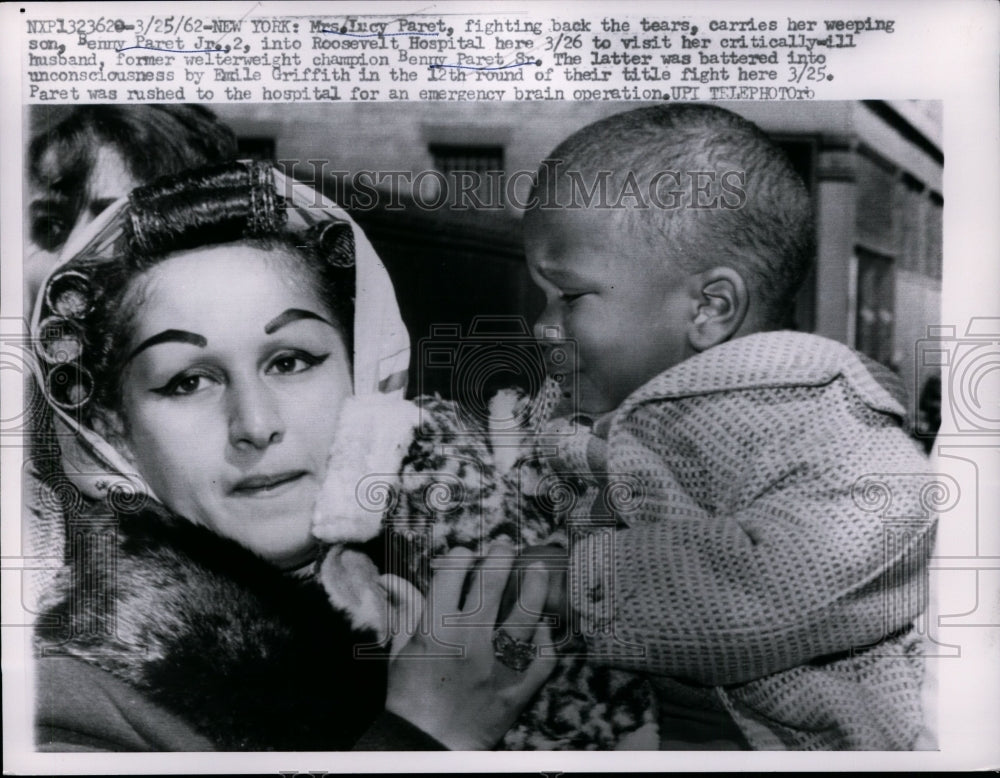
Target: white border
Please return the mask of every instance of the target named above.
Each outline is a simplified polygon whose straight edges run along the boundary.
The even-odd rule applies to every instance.
[[[723,0],[698,5],[653,3],[587,4],[601,13],[746,17],[784,14],[819,18],[879,15],[897,19],[897,33],[857,53],[853,63],[822,97],[826,99],[944,99],[944,257],[942,323],[954,323],[961,333],[971,316],[1000,316],[1000,186],[1000,102],[998,98],[998,50],[1000,7],[989,0],[940,2],[730,2]],[[4,748],[5,771],[16,773],[184,773],[231,772],[276,773],[280,770],[347,772],[396,771],[466,771],[729,770],[991,769],[1000,765],[1000,627],[941,630],[964,648],[961,660],[941,660],[939,669],[942,709],[939,752],[895,754],[867,753],[603,753],[240,754],[42,755],[30,753],[30,725],[24,669],[27,630],[4,628],[2,641]],[[19,3],[0,6],[2,80],[0,126],[2,272],[0,310],[5,318],[21,313],[22,177],[21,50],[26,37]],[[19,548],[19,453],[6,447],[0,451],[3,551]],[[219,5],[218,15],[267,14],[373,12],[371,4],[240,2]],[[472,11],[497,12],[497,3],[380,3],[377,13]],[[571,16],[587,6],[523,2],[506,4],[503,10],[535,17]],[[996,474],[980,473],[980,521],[994,521],[999,517]],[[112,3],[47,5],[44,15],[91,15]],[[3,587],[3,622],[20,610],[15,587]],[[20,389],[4,380],[3,406],[20,403]],[[177,10],[185,3],[146,4],[142,11]],[[981,550],[983,554],[1000,555],[1000,547]],[[999,441],[982,439],[969,442],[997,445]]]

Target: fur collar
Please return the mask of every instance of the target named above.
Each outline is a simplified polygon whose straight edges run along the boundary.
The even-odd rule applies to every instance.
[[[146,508],[136,513],[113,515],[96,511],[70,523],[71,534],[85,526],[87,552],[75,551],[73,562],[61,584],[62,598],[40,620],[36,631],[39,653],[70,655],[108,671],[185,720],[222,750],[330,750],[350,748],[381,710],[385,694],[385,664],[380,658],[354,659],[354,646],[372,642],[372,636],[352,630],[342,613],[332,610],[321,587],[313,579],[301,580],[289,576],[237,544],[158,509]]]

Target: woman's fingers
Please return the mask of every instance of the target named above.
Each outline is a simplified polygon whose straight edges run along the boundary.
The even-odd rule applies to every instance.
[[[516,572],[507,586],[513,587],[516,597],[514,606],[503,621],[502,626],[512,638],[528,641],[533,639],[537,630],[548,593],[549,583],[549,574],[542,563],[536,562]]]
[[[455,548],[442,558],[435,560],[433,580],[435,592],[435,601],[452,608],[449,612],[456,612],[459,608],[462,597],[465,580],[476,561],[475,555],[467,548]]]
[[[505,541],[494,541],[490,545],[486,556],[478,560],[474,569],[469,573],[464,600],[461,607],[462,613],[478,622],[488,623],[492,624],[496,619],[502,596],[515,560],[514,547]]]
[[[465,646],[482,656],[494,656],[494,630],[500,626],[509,638],[520,643],[534,643],[541,622],[548,622],[545,612],[546,601],[550,598],[554,579],[543,561],[519,564],[512,545],[505,541],[496,541],[491,544],[485,557],[477,559],[467,549],[455,549],[437,563],[433,583],[432,608],[424,608],[425,617],[432,616],[434,623],[424,622],[425,629],[438,636],[444,644]],[[537,645],[552,646],[551,631],[546,628],[546,643]]]
[[[389,634],[392,638],[390,656],[394,657],[411,638],[416,634],[423,617],[425,606],[424,600],[419,590],[403,578],[390,574],[385,574],[378,580],[387,592],[390,607]]]
[[[542,563],[534,562],[510,576],[515,561],[514,548],[505,542],[490,546],[489,553],[474,566],[472,553],[460,549],[436,560],[430,600],[424,610],[424,624],[430,628],[409,640],[390,665],[386,709],[403,717],[452,749],[491,748],[508,730],[556,664],[554,656],[539,656],[535,646],[552,645],[549,626],[538,619],[548,593],[548,575]],[[520,605],[498,622],[498,614],[505,587],[522,577]],[[421,656],[422,662],[403,661],[412,656]],[[469,582],[467,596],[462,596],[465,581]],[[504,624],[502,630],[494,629],[498,623]]]
[[[539,649],[534,660],[524,672],[524,683],[527,687],[536,688],[551,674],[555,667],[557,660],[555,652],[550,650],[546,651],[541,648],[553,646],[554,640],[552,630],[546,622],[542,621],[537,624],[532,641]]]

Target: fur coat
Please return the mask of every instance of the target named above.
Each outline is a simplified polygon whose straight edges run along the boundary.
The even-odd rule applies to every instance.
[[[385,664],[378,659],[354,660],[354,645],[371,641],[371,635],[353,629],[340,612],[332,609],[316,581],[291,577],[237,544],[155,507],[116,513],[100,505],[68,521],[72,562],[61,578],[59,600],[37,621],[36,646],[40,656],[70,656],[109,673],[207,738],[219,750],[338,750],[351,748],[381,712],[385,695]]]

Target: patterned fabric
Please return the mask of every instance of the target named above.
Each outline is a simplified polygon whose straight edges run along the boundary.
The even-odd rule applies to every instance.
[[[560,395],[558,386],[552,382],[532,403],[517,392],[503,390],[491,399],[489,420],[466,418],[455,401],[423,396],[411,402],[378,397],[350,398],[341,411],[336,439],[314,517],[313,534],[332,545],[320,567],[320,578],[334,607],[348,613],[355,627],[372,629],[383,638],[391,635],[391,626],[408,623],[387,600],[386,574],[403,578],[426,595],[430,587],[430,561],[459,546],[481,553],[491,541],[503,538],[519,549],[547,544],[550,564],[557,568],[565,566],[565,536],[556,519],[562,484],[545,466],[548,459],[535,456],[536,431]],[[586,662],[585,647],[576,637],[558,641],[562,655],[555,671],[504,737],[499,747],[504,750],[568,750],[655,749],[657,742],[655,694],[644,676]]]
[[[587,467],[587,440],[576,439],[565,451],[563,470],[583,471],[589,499],[602,492],[611,497],[612,524],[584,501],[568,517],[574,542],[571,586],[573,603],[588,626],[588,643],[595,661],[661,675],[661,694],[670,700],[683,692],[706,707],[727,710],[752,746],[761,749],[912,749],[922,723],[919,639],[911,625],[927,604],[926,572],[935,530],[932,475],[923,456],[901,428],[903,409],[848,347],[813,335],[786,331],[748,335],[704,352],[659,375],[628,397],[610,421],[604,476]]]

